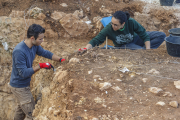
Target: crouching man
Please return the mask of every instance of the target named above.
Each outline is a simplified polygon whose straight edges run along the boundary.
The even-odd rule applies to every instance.
[[[47,50],[44,50],[40,45],[43,41],[44,37],[45,29],[39,25],[35,24],[33,24],[28,28],[27,35],[27,39],[26,39],[21,42],[14,48],[12,56],[13,61],[12,70],[10,81],[10,86],[11,90],[15,97],[18,101],[18,105],[15,113],[14,120],[33,120],[32,113],[35,108],[35,104],[34,99],[30,90],[30,86],[31,76],[36,72],[42,68],[49,69],[53,68],[51,67],[53,66],[49,63],[40,63],[36,66],[32,66],[36,54],[55,61],[63,62],[66,59],[61,58]]]

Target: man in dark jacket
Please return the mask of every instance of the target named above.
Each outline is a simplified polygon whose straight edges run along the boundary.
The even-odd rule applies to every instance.
[[[61,62],[65,60],[47,50],[45,50],[39,45],[43,42],[44,38],[45,29],[39,25],[35,24],[33,24],[28,28],[27,35],[27,39],[26,39],[21,42],[14,48],[12,56],[13,60],[12,71],[10,81],[10,87],[12,92],[15,96],[18,101],[18,106],[15,113],[14,120],[25,120],[33,120],[32,113],[35,107],[35,103],[32,94],[30,90],[30,86],[31,76],[36,72],[42,68],[50,69],[53,66],[49,63],[40,63],[36,66],[32,66],[36,54],[53,60]]]

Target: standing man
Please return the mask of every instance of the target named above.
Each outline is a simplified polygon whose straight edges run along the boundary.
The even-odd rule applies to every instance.
[[[33,24],[28,28],[27,35],[27,39],[21,42],[14,48],[12,56],[13,61],[12,70],[10,81],[10,87],[12,92],[18,101],[18,106],[15,113],[14,120],[33,120],[32,113],[35,108],[35,104],[34,99],[30,90],[30,86],[31,76],[36,72],[42,68],[51,69],[52,65],[49,63],[40,63],[36,66],[32,66],[36,54],[43,57],[51,59],[55,61],[63,62],[66,59],[63,59],[47,50],[44,50],[40,45],[43,41],[44,37],[45,29],[39,25],[35,24]]]

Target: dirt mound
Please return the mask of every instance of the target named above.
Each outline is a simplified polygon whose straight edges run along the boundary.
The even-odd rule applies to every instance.
[[[83,47],[88,43],[90,39],[97,35],[103,27],[100,21],[103,17],[111,16],[114,11],[121,10],[130,12],[131,16],[144,26],[149,31],[157,30],[164,31],[168,35],[168,29],[174,28],[180,24],[176,17],[179,17],[179,12],[171,9],[167,10],[159,6],[155,10],[153,5],[149,4],[152,7],[144,8],[147,6],[142,2],[123,0],[62,0],[47,1],[39,0],[34,1],[28,0],[6,0],[4,1],[0,0],[0,26],[1,30],[0,35],[0,90],[0,105],[3,109],[0,110],[0,119],[8,120],[13,118],[16,103],[8,87],[10,77],[12,62],[11,52],[16,44],[24,38],[24,32],[28,26],[33,23],[37,23],[46,28],[45,40],[42,44],[43,48],[49,50],[58,55],[68,60],[62,64],[37,56],[33,64],[36,65],[41,62],[50,62],[56,67],[56,71],[42,69],[32,76],[31,89],[33,95],[37,103],[36,108],[33,114],[37,120],[44,120],[71,119],[75,120],[88,119],[92,120],[105,119],[115,120],[122,119],[136,119],[134,120],[156,119],[160,120],[165,119],[178,119],[179,110],[170,106],[169,103],[175,107],[179,101],[177,86],[175,88],[173,81],[178,81],[179,59],[170,57],[166,51],[165,44],[156,50],[143,51],[139,50],[135,51],[127,50],[102,50],[96,48],[80,56],[76,55],[77,50]],[[83,30],[75,31],[78,29],[69,29],[71,24],[65,25],[58,21],[63,20],[64,24],[66,21],[64,17],[68,14],[75,14],[77,18],[75,22],[86,21],[91,21],[90,25],[94,25],[91,29],[83,23]],[[32,16],[28,15],[28,11],[36,7],[43,9],[42,13],[33,12]],[[5,50],[5,45],[9,45],[9,50]],[[82,26],[75,25],[73,28],[80,28]],[[108,45],[112,45],[112,41],[108,41]],[[157,90],[153,93],[149,90]],[[85,30],[87,27],[89,31]],[[69,62],[71,58],[71,64]]]
[[[111,120],[126,119],[137,119],[141,120],[148,119],[164,119],[177,118],[179,110],[170,106],[169,103],[174,100],[179,102],[178,92],[173,83],[173,79],[178,81],[178,75],[176,74],[177,64],[172,63],[177,59],[171,57],[167,54],[166,50],[162,49],[145,51],[117,50],[104,50],[95,48],[81,56],[74,55],[70,57],[80,59],[80,62],[65,63],[59,67],[53,78],[48,80],[52,82],[50,84],[42,89],[42,99],[38,101],[38,103],[34,112],[34,115],[37,120],[52,119],[50,120],[63,119],[81,119],[96,120],[107,119]],[[158,87],[162,89],[161,93],[152,93],[148,90],[152,87]],[[164,102],[165,106],[159,106],[155,104],[161,101]]]

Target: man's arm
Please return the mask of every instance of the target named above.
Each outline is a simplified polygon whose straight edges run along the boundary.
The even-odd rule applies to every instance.
[[[61,60],[60,59],[60,57],[54,54],[53,53],[52,60],[57,61]]]
[[[145,43],[146,49],[150,49],[150,41],[146,41]]]
[[[34,73],[40,70],[40,66],[38,65],[34,67],[33,66]]]
[[[146,47],[146,49],[150,49],[150,38],[148,34],[146,33],[146,29],[139,23],[133,19],[133,25],[135,33],[137,33],[142,40],[143,40]]]

